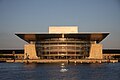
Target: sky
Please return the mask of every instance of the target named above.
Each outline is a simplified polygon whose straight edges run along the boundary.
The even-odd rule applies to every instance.
[[[14,34],[17,32],[48,32],[48,27],[52,25],[57,26],[71,26],[75,25],[79,27],[79,32],[110,32],[110,35],[101,42],[102,45],[103,43],[103,48],[111,49],[114,48],[120,49],[120,0],[0,0],[0,49],[22,49],[24,48],[24,44],[28,44],[26,42],[19,38]]]

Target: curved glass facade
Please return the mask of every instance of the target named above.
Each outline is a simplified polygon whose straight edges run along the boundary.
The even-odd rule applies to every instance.
[[[49,39],[46,39],[41,41],[37,41],[36,44],[36,46],[37,56],[42,59],[78,59],[87,58],[89,55],[90,48],[90,44],[93,42],[89,41],[83,41],[79,39],[71,38],[53,38]]]

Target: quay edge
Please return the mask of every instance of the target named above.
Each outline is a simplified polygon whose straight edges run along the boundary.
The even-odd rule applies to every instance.
[[[23,59],[25,60],[14,60],[16,61],[12,60],[6,60],[6,62],[10,63],[14,63],[12,62],[17,63],[117,63],[119,61],[117,60],[94,60],[96,59],[92,60],[91,59],[85,60],[73,60],[75,59],[71,60],[50,60],[46,59],[40,60],[41,59],[36,59],[32,60],[34,59],[27,60]]]

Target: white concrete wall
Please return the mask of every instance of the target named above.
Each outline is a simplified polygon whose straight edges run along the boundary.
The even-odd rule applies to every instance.
[[[102,59],[103,58],[102,49],[102,44],[91,44],[90,52],[89,55],[90,53],[89,59]]]
[[[49,29],[49,33],[78,33],[78,27],[76,26],[50,26]]]
[[[26,44],[24,47],[25,52],[24,53],[24,58],[25,60],[27,56],[25,55],[29,55],[29,59],[38,59],[36,52],[36,49],[35,44]]]

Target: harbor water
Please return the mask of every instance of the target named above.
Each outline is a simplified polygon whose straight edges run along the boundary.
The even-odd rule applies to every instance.
[[[120,63],[106,63],[98,64],[100,63],[90,64],[74,64],[72,63],[68,64],[64,63],[48,64],[41,64],[33,63],[29,64],[21,63],[0,63],[0,80],[120,80]]]

